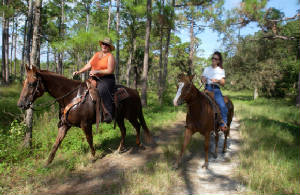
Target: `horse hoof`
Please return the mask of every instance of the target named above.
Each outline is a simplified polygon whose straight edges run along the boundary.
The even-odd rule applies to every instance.
[[[138,147],[139,149],[144,150],[146,149],[144,145],[143,144],[139,144]]]
[[[96,157],[92,157],[91,162],[94,163],[99,159],[95,156]]]
[[[128,149],[124,147],[120,148],[117,150],[117,153],[121,154],[127,151]]]
[[[202,168],[208,169],[208,163],[204,163],[202,166]]]
[[[147,135],[149,136],[146,136],[145,140],[146,144],[150,145],[153,144],[153,139],[151,135]]]
[[[215,154],[213,154],[213,156],[216,160],[218,156],[215,152]]]
[[[49,168],[49,164],[51,163],[46,162],[43,167],[44,168]]]
[[[179,162],[178,164],[177,162],[173,164],[171,168],[174,170],[178,170],[179,168]]]

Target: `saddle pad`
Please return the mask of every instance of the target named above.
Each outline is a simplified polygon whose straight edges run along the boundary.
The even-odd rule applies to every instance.
[[[116,92],[115,93],[115,97],[117,98],[117,102],[119,102],[123,101],[123,100],[128,98],[129,96],[129,95],[125,88],[117,88]]]

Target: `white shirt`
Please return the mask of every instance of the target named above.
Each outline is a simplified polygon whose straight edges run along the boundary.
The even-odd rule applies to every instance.
[[[207,80],[207,84],[216,84],[218,83],[214,83],[210,80],[212,79],[214,79],[221,80],[223,78],[225,78],[225,73],[224,69],[222,69],[218,66],[214,68],[211,66],[205,68],[203,73],[202,76],[204,76]]]

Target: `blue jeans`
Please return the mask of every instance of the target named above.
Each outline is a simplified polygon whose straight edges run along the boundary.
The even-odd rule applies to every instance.
[[[214,96],[215,100],[219,106],[221,113],[222,118],[225,124],[227,125],[227,116],[228,110],[223,98],[221,91],[219,88],[214,88],[210,85],[207,85],[206,88],[209,91],[214,92]],[[224,126],[223,122],[221,125],[222,126]]]

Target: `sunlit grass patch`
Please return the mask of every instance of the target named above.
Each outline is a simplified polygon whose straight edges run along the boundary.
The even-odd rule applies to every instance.
[[[242,150],[240,154],[240,176],[247,185],[258,192],[269,193],[300,193],[300,153],[299,148],[300,144],[299,113],[299,109],[290,101],[282,99],[272,99],[260,98],[256,100],[252,100],[250,92],[228,92],[227,94],[232,97],[235,107],[235,115],[240,119],[241,125],[240,129],[243,139],[243,143]]]

